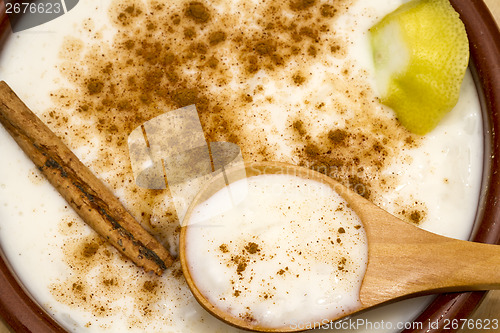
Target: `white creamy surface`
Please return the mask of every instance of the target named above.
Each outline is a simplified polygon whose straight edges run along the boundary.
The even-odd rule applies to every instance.
[[[207,220],[187,220],[186,243],[186,258],[192,278],[199,290],[212,304],[233,316],[255,325],[266,327],[292,327],[344,315],[360,307],[359,293],[368,258],[366,236],[359,217],[348,207],[347,202],[329,186],[318,181],[291,175],[258,175],[230,184],[230,195],[240,202],[235,206],[227,198],[228,187],[222,189],[194,209],[201,216],[213,216]],[[222,213],[212,214],[214,210]]]
[[[58,301],[51,292],[51,287],[75,274],[69,268],[63,248],[64,243],[93,235],[92,231],[79,220],[51,186],[47,184],[1,126],[0,128],[0,245],[18,276],[39,304],[68,330],[76,332],[144,332],[233,332],[237,330],[220,322],[209,315],[196,303],[185,284],[170,272],[163,276],[161,292],[152,299],[150,307],[159,315],[146,317],[135,304],[134,296],[125,292],[111,295],[101,294],[95,297],[111,300],[109,304],[117,310],[106,315],[95,316],[90,308],[69,306]],[[405,150],[404,157],[383,171],[399,176],[396,191],[384,194],[378,204],[389,211],[397,213],[397,203],[401,198],[423,202],[427,209],[427,216],[421,227],[444,235],[464,239],[469,237],[476,210],[481,183],[483,151],[482,122],[477,94],[469,72],[463,84],[459,103],[437,128],[425,137],[418,148]],[[71,12],[56,20],[13,36],[3,50],[0,60],[0,79],[5,80],[35,112],[51,107],[50,92],[69,83],[60,75],[57,58],[64,36],[73,35],[90,42],[97,30],[104,40],[112,38],[106,17],[108,2],[103,1],[81,1]],[[356,67],[373,73],[366,30],[375,22],[404,1],[396,0],[359,0],[349,9],[349,14],[339,18],[339,34],[348,36],[350,56]],[[429,298],[401,302],[372,311],[356,318],[364,319],[366,324],[355,327],[355,332],[394,332],[402,330],[397,324],[410,321],[429,303]],[[319,71],[326,69],[320,63],[305,92],[298,88],[290,92],[268,78],[269,94],[284,104],[290,113],[305,95],[315,102],[324,94],[326,105],[342,98],[340,89],[338,96],[333,96],[323,81],[328,75]],[[132,290],[151,278],[117,256],[109,270],[119,269],[121,287]],[[94,159],[95,148],[83,146],[74,151],[86,164]],[[285,116],[276,105],[269,105],[279,130],[287,126],[284,121]],[[344,120],[340,115],[320,113],[317,122],[341,124]],[[89,285],[107,271],[101,266],[90,272],[87,278]],[[89,33],[83,21],[93,16],[94,33]],[[280,142],[283,155],[290,149],[285,142]],[[387,323],[377,330],[367,323]],[[68,221],[73,222],[73,229],[64,228]],[[280,137],[274,128],[270,136]],[[343,60],[335,59],[334,64],[342,65]],[[387,110],[380,106],[380,114],[386,114]],[[95,146],[100,144],[95,137]],[[115,193],[122,193],[119,187]]]

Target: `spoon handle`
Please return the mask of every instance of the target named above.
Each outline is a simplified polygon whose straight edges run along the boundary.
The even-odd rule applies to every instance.
[[[500,246],[458,240],[434,234],[402,221],[379,208],[372,205],[368,209],[364,207],[365,220],[361,217],[367,229],[369,248],[369,261],[361,291],[361,301],[364,307],[372,306],[392,300],[413,296],[445,292],[500,289]]]

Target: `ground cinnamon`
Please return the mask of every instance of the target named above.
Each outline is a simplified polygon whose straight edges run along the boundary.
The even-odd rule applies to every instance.
[[[71,151],[17,96],[3,80],[0,84],[0,122],[37,167],[85,222],[133,262],[147,271],[152,271],[159,275],[174,261],[168,251],[151,235],[139,224],[114,195]]]

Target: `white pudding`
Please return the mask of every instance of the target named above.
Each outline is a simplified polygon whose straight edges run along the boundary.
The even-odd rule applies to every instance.
[[[224,311],[253,325],[275,328],[306,324],[340,316],[360,308],[359,293],[366,266],[368,250],[365,233],[359,218],[348,206],[344,199],[329,186],[317,181],[291,175],[258,175],[231,184],[230,191],[233,198],[245,197],[236,206],[227,200],[226,187],[193,209],[197,216],[213,216],[205,221],[187,221],[186,242],[186,258],[193,281],[208,301]]]
[[[325,173],[355,189],[391,213],[439,234],[465,239],[469,237],[475,217],[481,183],[483,148],[482,120],[477,94],[470,74],[466,75],[458,104],[434,131],[422,138],[409,134],[399,125],[392,111],[377,102],[367,31],[376,22],[403,2],[398,0],[281,1],[277,0],[200,1],[206,8],[193,17],[192,1],[109,1],[81,0],[76,7],[60,18],[11,36],[0,56],[0,78],[6,81],[38,116],[112,189],[131,213],[175,254],[179,225],[168,191],[142,189],[134,183],[126,143],[130,131],[154,116],[190,103],[196,104],[207,141],[229,141],[240,145],[244,161],[272,160],[307,166]],[[115,252],[69,209],[0,127],[0,245],[20,280],[41,306],[70,332],[232,332],[237,331],[208,315],[193,298],[183,278],[178,263],[161,277],[146,274]],[[411,321],[429,301],[419,298],[379,309],[359,317],[374,323],[389,323],[377,332],[399,332],[398,324]],[[356,332],[374,332],[372,328],[358,325]]]

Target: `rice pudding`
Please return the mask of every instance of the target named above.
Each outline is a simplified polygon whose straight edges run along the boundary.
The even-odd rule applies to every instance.
[[[337,1],[334,7],[323,1],[266,2],[262,1],[170,2],[82,1],[66,15],[33,29],[14,35],[5,47],[0,62],[0,74],[24,100],[120,198],[135,217],[175,253],[179,226],[168,191],[142,189],[136,186],[130,168],[125,139],[131,130],[152,117],[187,104],[196,103],[207,140],[233,142],[240,145],[245,161],[274,160],[307,166],[336,178],[387,210],[426,229],[452,237],[468,238],[475,215],[482,171],[482,123],[478,100],[470,73],[465,78],[459,103],[436,130],[422,138],[409,134],[397,122],[392,112],[377,102],[367,34],[368,28],[403,1]],[[67,329],[73,331],[206,331],[231,332],[235,330],[205,313],[192,297],[182,277],[179,264],[159,278],[146,274],[121,257],[82,223],[47,184],[1,127],[0,153],[5,157],[0,167],[0,239],[2,247],[17,274],[37,301]],[[425,306],[427,300],[415,300],[373,312],[373,321],[408,321]]]
[[[252,325],[275,328],[317,322],[351,312],[360,307],[359,294],[367,262],[368,250],[365,232],[359,217],[349,208],[347,202],[328,185],[315,180],[287,174],[263,174],[239,180],[220,190],[194,208],[188,220],[185,239],[186,259],[190,274],[197,288],[209,302],[225,312]],[[228,196],[238,198],[238,203],[228,200]]]

